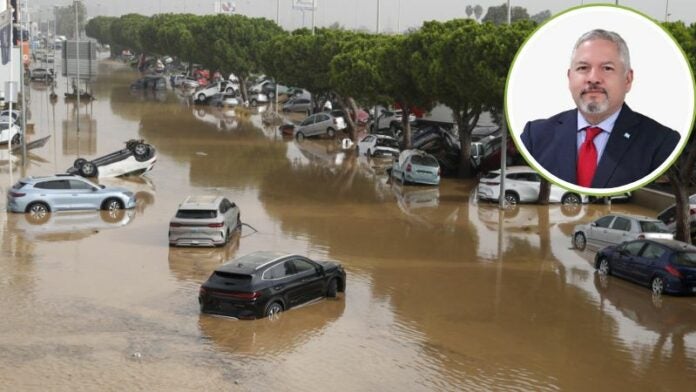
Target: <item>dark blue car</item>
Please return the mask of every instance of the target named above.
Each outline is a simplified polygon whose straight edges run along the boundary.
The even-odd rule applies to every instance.
[[[671,240],[652,240],[642,239],[623,243],[619,245],[606,247],[597,253],[595,257],[595,268],[602,274],[611,274],[650,287],[655,294],[669,293],[674,294],[696,294],[696,247],[679,241]]]

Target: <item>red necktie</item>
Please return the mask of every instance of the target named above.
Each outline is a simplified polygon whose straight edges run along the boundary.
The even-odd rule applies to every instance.
[[[593,141],[597,135],[601,133],[602,129],[598,127],[587,127],[586,132],[585,139],[578,152],[577,171],[577,184],[584,187],[590,187],[593,179],[597,164],[597,151]]]

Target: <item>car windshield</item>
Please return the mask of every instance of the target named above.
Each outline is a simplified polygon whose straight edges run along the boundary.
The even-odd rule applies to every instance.
[[[230,280],[235,281],[241,283],[245,283],[251,281],[252,277],[251,275],[234,273],[221,271],[215,271],[214,274],[216,277],[223,278],[227,280]]]
[[[481,177],[484,179],[494,179],[499,177],[500,175],[500,173],[496,172],[490,172],[485,174]]]
[[[642,232],[653,233],[669,233],[670,231],[665,224],[659,221],[641,221],[639,222]]]
[[[214,218],[218,215],[216,210],[178,210],[176,214],[176,218],[191,219],[207,219]]]
[[[424,155],[413,155],[411,159],[411,163],[421,165],[423,166],[438,167],[439,164],[438,164],[437,160],[430,156]]]
[[[397,141],[392,139],[378,139],[376,143],[377,146],[389,147],[397,149],[399,149],[399,145]]]
[[[682,252],[676,254],[674,260],[674,264],[679,266],[690,267],[696,267],[696,252]]]

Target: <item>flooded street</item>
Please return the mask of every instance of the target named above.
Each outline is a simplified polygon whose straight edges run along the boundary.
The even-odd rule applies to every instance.
[[[65,79],[58,78],[58,102],[51,104],[45,85],[31,84],[31,139],[52,135],[45,147],[30,151],[25,169],[18,160],[10,173],[6,157],[0,166],[0,390],[129,390],[338,391],[588,390],[600,391],[688,389],[696,380],[696,299],[665,296],[654,300],[649,289],[612,277],[598,277],[594,272],[592,251],[578,252],[569,246],[573,227],[613,211],[655,216],[657,212],[629,204],[589,205],[576,208],[522,206],[505,214],[500,232],[497,206],[475,202],[475,182],[445,179],[438,188],[391,184],[377,163],[342,152],[337,141],[308,139],[302,143],[282,138],[274,127],[264,127],[257,112],[246,120],[230,110],[192,106],[170,89],[163,93],[131,92],[128,85],[139,75],[123,65],[105,61],[93,86],[96,100],[82,106],[78,133],[72,103],[64,103]],[[325,300],[283,313],[279,320],[240,321],[200,314],[197,299],[199,287],[219,264],[257,250],[280,250],[340,261],[348,273],[346,293],[337,300]],[[21,176],[63,173],[79,155],[93,159],[121,148],[130,138],[143,138],[158,149],[157,164],[143,179],[108,179],[100,182],[132,189],[138,197],[138,207],[115,216],[100,212],[54,213],[45,223],[34,224],[22,214],[5,213],[7,191]],[[169,248],[167,235],[169,221],[186,195],[223,194],[239,206],[244,227],[225,248],[202,249]]]

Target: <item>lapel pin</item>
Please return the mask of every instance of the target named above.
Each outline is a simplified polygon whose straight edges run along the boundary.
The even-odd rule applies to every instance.
[[[629,139],[631,135],[628,133],[624,133],[624,138]]]

